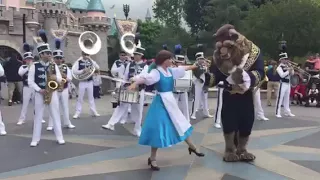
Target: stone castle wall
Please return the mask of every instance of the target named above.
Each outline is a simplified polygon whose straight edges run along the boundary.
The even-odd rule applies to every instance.
[[[100,52],[92,57],[99,65],[103,71],[109,70],[108,63],[107,32],[111,22],[110,18],[104,17],[86,17],[86,13],[79,13],[73,14],[77,21],[72,24],[67,22],[68,14],[73,12],[67,10],[65,5],[60,3],[53,4],[49,2],[40,2],[35,5],[35,8],[29,7],[20,8],[19,10],[13,7],[6,8],[6,6],[0,5],[0,45],[11,47],[21,54],[23,54],[23,16],[25,13],[26,19],[26,42],[36,47],[33,37],[37,35],[38,30],[42,28],[46,30],[51,48],[54,49],[54,38],[51,34],[51,29],[58,29],[57,19],[59,16],[62,20],[59,28],[69,32],[63,41],[62,48],[65,54],[66,62],[73,63],[81,56],[81,51],[79,47],[78,40],[82,32],[87,31],[93,31],[99,36],[102,42],[102,46]],[[105,80],[103,86],[106,92],[110,87],[110,82]],[[37,55],[36,50],[34,50],[34,54]]]

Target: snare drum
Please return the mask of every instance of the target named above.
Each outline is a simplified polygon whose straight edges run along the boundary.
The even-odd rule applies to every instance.
[[[153,100],[156,95],[155,93],[147,92],[144,93],[144,99],[146,100],[144,100],[146,104],[151,104]]]
[[[185,72],[185,76],[183,78],[177,79],[174,81],[174,92],[189,92],[191,90],[192,86],[192,71],[190,70]]]
[[[120,102],[130,103],[137,104],[139,103],[140,95],[139,96],[139,91],[131,91],[123,90],[120,92],[120,96],[119,98]]]

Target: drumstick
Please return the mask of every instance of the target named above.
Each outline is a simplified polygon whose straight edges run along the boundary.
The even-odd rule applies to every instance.
[[[110,77],[111,76],[101,75],[101,78],[108,79],[112,81],[114,81],[124,83],[131,83],[127,81],[122,79]]]

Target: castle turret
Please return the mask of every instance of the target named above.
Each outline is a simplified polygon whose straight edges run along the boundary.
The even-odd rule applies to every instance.
[[[92,57],[100,66],[101,70],[105,70],[104,71],[108,70],[108,63],[107,37],[107,33],[110,26],[111,19],[106,16],[104,7],[101,1],[102,0],[90,0],[90,1],[87,8],[87,14],[86,16],[82,18],[82,24],[85,28],[86,30],[95,32],[101,39],[102,41],[102,46],[100,52]]]
[[[63,0],[37,0],[36,3],[36,7],[39,13],[39,23],[43,26],[41,27],[47,31],[47,35],[52,49],[54,46],[54,40],[52,39],[56,38],[51,34],[51,29],[56,30],[63,26],[64,22],[66,18],[66,13],[67,9],[65,3],[64,5]],[[64,47],[63,44],[62,47]]]

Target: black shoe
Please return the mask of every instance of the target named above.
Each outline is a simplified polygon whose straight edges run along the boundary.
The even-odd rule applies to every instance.
[[[8,104],[8,106],[12,106],[13,102],[9,101]]]
[[[152,164],[152,161],[149,157],[148,159],[148,165],[150,166],[151,170],[155,171],[159,171],[161,169],[157,166],[153,166]],[[154,161],[155,161],[155,160],[154,159]]]
[[[192,149],[189,147],[188,150],[190,155],[193,153],[199,157],[203,157],[206,155],[203,153],[197,152],[196,150]]]

